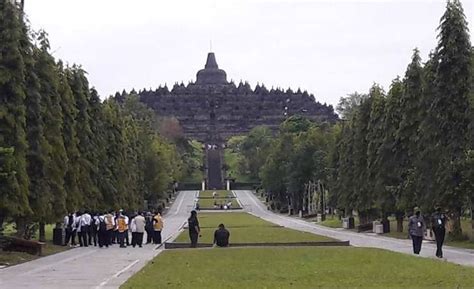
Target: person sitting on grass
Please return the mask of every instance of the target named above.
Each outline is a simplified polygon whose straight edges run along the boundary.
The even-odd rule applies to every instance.
[[[213,243],[220,247],[226,247],[229,245],[229,241],[230,233],[225,227],[224,224],[219,224],[218,229],[215,231],[214,235],[214,239]]]

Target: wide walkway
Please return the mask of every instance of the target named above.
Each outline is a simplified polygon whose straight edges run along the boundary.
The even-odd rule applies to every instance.
[[[294,229],[313,233],[330,237],[341,240],[349,240],[352,246],[379,248],[401,253],[412,254],[412,247],[411,240],[404,240],[362,233],[358,233],[342,229],[334,229],[311,223],[298,219],[273,213],[267,210],[263,203],[250,191],[235,191],[236,194],[243,206],[245,210],[270,222],[286,227]],[[462,265],[474,266],[474,250],[455,248],[446,246],[443,249],[445,259],[450,262]],[[422,247],[421,256],[435,258],[436,244],[429,242],[424,242]]]
[[[93,247],[72,249],[65,252],[45,257],[29,262],[0,270],[0,289],[21,289],[25,288],[46,289],[83,288],[117,288],[146,264],[150,259],[162,252],[161,248],[156,249],[154,245],[144,245],[142,249],[129,247],[123,250],[116,245],[110,248],[103,248]],[[196,192],[181,192],[164,218],[163,240],[174,237],[186,220],[192,207]]]

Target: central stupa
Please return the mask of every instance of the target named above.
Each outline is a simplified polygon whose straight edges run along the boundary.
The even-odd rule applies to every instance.
[[[211,85],[228,84],[227,79],[226,72],[218,67],[214,52],[208,53],[206,64],[204,69],[198,71],[197,76],[196,85]]]

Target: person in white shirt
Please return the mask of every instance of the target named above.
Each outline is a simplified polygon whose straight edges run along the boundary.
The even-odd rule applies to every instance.
[[[126,228],[125,235],[124,234],[125,242],[126,246],[130,246],[129,237],[129,225],[130,223],[129,218],[126,213],[123,213],[125,220],[126,226],[127,224]]]
[[[67,246],[70,241],[72,241],[71,242],[70,246],[74,246],[76,245],[75,241],[76,233],[76,214],[74,213],[70,213],[64,217],[63,228],[64,226],[65,234],[65,241],[63,245]]]
[[[80,246],[83,246],[88,247],[88,240],[89,226],[91,222],[91,217],[87,210],[80,217],[79,222],[78,233],[80,229],[79,240]]]
[[[110,239],[108,238],[107,221],[106,214],[102,214],[97,217],[96,224],[96,225],[98,232],[98,239],[99,247],[101,248],[104,246],[108,248]]]
[[[138,215],[134,218],[133,218],[131,227],[132,231],[132,245],[134,248],[137,244],[140,247],[142,247],[143,240],[143,236],[145,231],[145,227],[146,221],[144,217],[143,216],[142,212],[138,212]]]

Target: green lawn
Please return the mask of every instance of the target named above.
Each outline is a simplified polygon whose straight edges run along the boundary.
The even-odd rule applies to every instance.
[[[278,288],[282,289],[291,288],[303,289],[322,288],[474,288],[474,269],[436,260],[417,257],[376,249],[345,247],[302,247],[298,248],[229,248],[173,250],[165,251],[120,287],[124,289],[155,288],[205,289],[242,288]]]
[[[235,198],[229,199],[221,198],[217,198],[219,199],[199,199],[198,202],[200,206],[200,209],[213,208],[214,208],[214,204],[216,201],[217,205],[223,204],[221,205],[223,205],[227,204],[230,200],[232,203],[232,208],[241,208],[239,204]]]
[[[225,190],[206,190],[204,191],[200,191],[199,193],[199,197],[201,198],[203,197],[208,198],[212,198],[213,196],[213,192],[217,192],[217,198],[235,197],[233,193],[231,191]]]
[[[0,265],[13,265],[36,259],[40,257],[40,256],[30,254],[21,252],[7,252],[0,250]],[[45,230],[46,242],[43,248],[42,256],[46,256],[65,251],[70,248],[66,246],[57,246],[52,243],[53,231],[54,225],[46,225]],[[12,225],[9,224],[5,226],[5,235],[12,235],[16,232]],[[38,233],[36,233],[35,239],[39,238],[38,237]]]
[[[216,228],[221,223],[225,224],[228,227],[252,227],[271,226],[275,226],[275,225],[264,220],[247,213],[239,212],[227,212],[225,213],[198,213],[198,217],[201,228]]]
[[[227,227],[231,234],[230,243],[255,243],[278,242],[334,241],[334,239],[309,233],[298,231],[277,226],[262,219],[246,213],[203,213],[198,216],[202,230],[199,242],[206,243],[213,243],[213,233],[221,222]],[[188,232],[186,230],[177,237],[176,242],[189,242]]]
[[[337,216],[327,215],[325,221],[318,223],[317,224],[332,228],[342,228],[342,220],[340,220]]]

